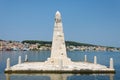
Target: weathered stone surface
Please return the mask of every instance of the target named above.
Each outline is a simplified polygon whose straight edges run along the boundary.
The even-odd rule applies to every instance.
[[[46,63],[48,63],[46,64],[50,63],[54,65],[61,65],[59,66],[63,65],[67,65],[73,63],[71,61],[67,56],[66,52],[66,48],[65,44],[64,35],[62,23],[61,15],[59,11],[57,11],[55,15],[55,22],[54,27],[53,38],[52,45],[51,56]]]

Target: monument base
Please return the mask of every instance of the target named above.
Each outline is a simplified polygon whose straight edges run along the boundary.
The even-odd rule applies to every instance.
[[[64,57],[62,58],[48,58],[46,62],[45,60],[45,64],[56,65],[62,66],[63,65],[72,65],[72,62],[70,58]]]
[[[47,60],[46,62],[26,62],[19,64],[13,66],[8,69],[5,69],[5,73],[86,73],[84,74],[90,73],[88,74],[93,73],[115,73],[115,70],[110,68],[107,68],[106,66],[98,64],[91,63],[85,62],[73,62],[69,65],[56,65],[48,63],[47,64]]]

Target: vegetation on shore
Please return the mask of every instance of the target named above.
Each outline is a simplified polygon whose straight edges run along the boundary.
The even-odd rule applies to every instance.
[[[21,42],[17,41],[9,41],[1,40],[0,43],[0,52],[2,50],[6,51],[7,50],[11,51],[9,50],[17,50],[15,51],[20,50],[51,50],[52,42],[53,41],[46,41],[32,40],[25,40]],[[66,49],[72,51],[76,50],[83,51],[120,51],[120,48],[114,47],[105,46],[97,45],[90,44],[77,42],[73,41],[65,41],[66,45]]]
[[[52,45],[52,41],[45,41],[33,40],[26,40],[22,41],[23,45],[25,43],[33,44],[37,44],[37,43],[42,45],[46,45],[47,44]],[[96,46],[98,45],[89,44],[76,42],[74,41],[65,41],[67,47],[68,46]]]
[[[110,48],[115,48],[117,47],[105,46],[97,45],[91,44],[83,43],[72,41],[65,41],[67,47],[68,46],[86,46],[90,47],[88,46],[97,47],[97,46]],[[40,44],[42,46],[46,46],[46,44],[51,46],[52,45],[52,41],[47,41],[33,40],[26,40],[22,41],[23,45],[24,43],[33,44]]]

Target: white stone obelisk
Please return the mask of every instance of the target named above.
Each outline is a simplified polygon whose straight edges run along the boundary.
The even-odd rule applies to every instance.
[[[62,23],[61,15],[59,11],[57,11],[55,15],[55,21],[54,26],[53,39],[52,44],[51,55],[49,59],[48,60],[49,62],[50,60],[52,64],[53,63],[55,65],[59,65],[60,62],[62,62],[63,66],[64,64],[68,64],[72,61],[67,57],[66,51],[66,47],[65,44],[64,35]],[[61,59],[62,61],[60,61]]]
[[[54,31],[53,36],[52,46],[51,57],[55,57],[53,58],[58,57],[56,58],[61,57],[67,57],[66,52],[65,42],[64,37],[63,29],[62,24],[61,15],[59,11],[57,11],[55,17]]]

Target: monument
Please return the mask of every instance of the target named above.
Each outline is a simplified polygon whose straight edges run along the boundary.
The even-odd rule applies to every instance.
[[[111,57],[110,62],[110,67],[108,68],[107,66],[101,65],[97,63],[97,58],[95,55],[94,59],[94,63],[92,63],[88,62],[87,57],[87,55],[85,55],[85,60],[84,62],[80,61],[75,62],[71,61],[71,59],[67,57],[66,48],[65,44],[63,28],[62,24],[62,20],[61,15],[59,11],[57,11],[55,15],[55,21],[54,28],[53,37],[51,53],[50,59],[49,57],[45,62],[28,62],[27,60],[28,58],[26,54],[25,60],[26,61],[22,63],[21,56],[18,58],[18,64],[14,65],[15,66],[10,67],[10,58],[7,59],[7,63],[6,67],[7,66],[5,70],[6,73],[39,73],[37,72],[42,73],[52,73],[50,72],[55,73],[114,73],[115,71],[113,63],[113,59]]]
[[[62,23],[61,15],[59,11],[57,11],[55,15],[55,21],[54,26],[53,39],[52,43],[51,56],[48,60],[48,64],[49,63],[56,65],[64,65],[71,64],[71,60],[67,57],[66,48],[65,44],[64,35]]]

